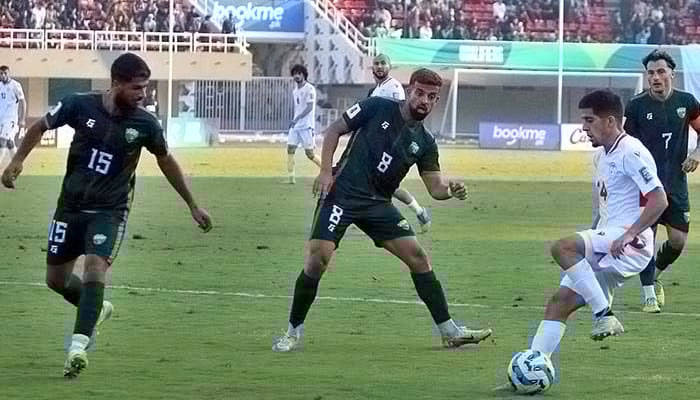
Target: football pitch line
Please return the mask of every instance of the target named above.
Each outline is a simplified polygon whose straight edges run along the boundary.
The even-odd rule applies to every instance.
[[[258,293],[232,292],[212,290],[173,289],[165,288],[141,287],[122,285],[108,285],[105,289],[149,292],[173,294],[206,295],[264,299],[287,299],[291,300],[294,297],[290,295],[274,295]],[[365,303],[391,304],[404,305],[417,305],[424,306],[422,301],[415,301],[391,299],[350,297],[317,296],[316,300],[325,301],[354,302]],[[517,308],[511,305],[496,306],[472,303],[456,303],[448,302],[449,307],[466,308],[479,308],[486,309],[490,308],[511,309]],[[38,288],[46,288],[46,283],[32,282],[0,281],[0,286],[20,286]],[[660,316],[700,317],[700,313],[662,312]],[[544,306],[534,306],[518,305],[517,309],[544,310]],[[624,310],[625,313],[640,314],[646,314],[640,311],[628,310]]]

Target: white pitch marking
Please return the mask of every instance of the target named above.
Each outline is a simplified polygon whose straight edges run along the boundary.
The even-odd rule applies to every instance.
[[[207,295],[213,295],[252,298],[281,299],[292,299],[294,296],[286,295],[272,295],[257,293],[233,292],[229,292],[213,290],[197,290],[139,287],[120,285],[110,285],[105,288],[111,289],[178,294]],[[423,301],[414,301],[391,299],[348,297],[318,296],[317,300],[389,304],[414,305],[424,305]],[[482,304],[464,303],[447,303],[451,307],[478,308],[492,308],[515,309],[514,307],[508,305],[500,306],[491,306]],[[45,283],[0,281],[0,286],[12,286],[45,287]],[[663,312],[657,316],[700,317],[700,313]],[[521,306],[516,309],[545,310],[543,306]],[[641,314],[647,314],[640,311],[625,310],[624,313]]]

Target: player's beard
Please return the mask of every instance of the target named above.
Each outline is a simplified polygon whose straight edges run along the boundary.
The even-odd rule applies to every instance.
[[[122,113],[123,114],[131,113],[132,112],[136,109],[138,105],[134,106],[129,101],[125,99],[121,96],[117,95],[115,98],[115,104]]]
[[[385,72],[383,72],[379,74],[377,72],[373,71],[373,74],[376,79],[381,81],[387,77],[387,73]]]
[[[409,107],[409,111],[411,115],[412,118],[417,121],[421,121],[425,119],[428,115],[429,111],[424,112],[420,111],[416,108]]]

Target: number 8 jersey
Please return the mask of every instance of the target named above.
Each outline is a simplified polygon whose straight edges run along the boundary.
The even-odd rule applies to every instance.
[[[638,139],[623,133],[616,140],[608,152],[601,146],[594,155],[594,165],[596,172],[594,183],[599,205],[598,210],[600,218],[595,229],[600,229],[608,227],[628,227],[635,223],[641,214],[639,192],[645,195],[655,189],[663,186],[657,175],[657,169],[652,155]]]
[[[146,147],[151,153],[157,156],[167,155],[168,150],[161,126],[156,117],[141,107],[126,115],[113,116],[104,108],[102,92],[69,95],[58,103],[45,117],[47,128],[54,129],[66,125],[72,127],[75,132],[69,151],[66,171],[57,207],[67,210],[125,210],[129,208],[135,183],[135,173],[142,147]]]

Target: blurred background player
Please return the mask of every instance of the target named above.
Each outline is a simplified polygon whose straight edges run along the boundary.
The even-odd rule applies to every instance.
[[[689,126],[700,132],[700,105],[693,95],[673,87],[674,72],[676,65],[672,57],[664,51],[654,50],[642,60],[646,73],[649,89],[631,99],[627,106],[624,128],[627,133],[639,139],[653,155],[660,178],[668,197],[669,206],[656,223],[665,225],[668,239],[664,242],[658,252],[640,276],[645,300],[643,307],[643,312],[656,313],[661,311],[660,306],[665,305],[665,295],[663,286],[659,279],[660,274],[679,257],[687,241],[690,219],[689,193],[686,174],[695,171],[700,160],[700,146],[688,155],[688,144]],[[656,232],[656,224],[652,227]]]
[[[389,75],[392,67],[389,57],[384,54],[379,54],[373,58],[372,70],[376,86],[370,90],[369,97],[381,97],[393,99],[397,101],[405,101],[405,94],[403,86],[398,80]],[[399,188],[394,192],[393,197],[399,200],[408,206],[416,215],[423,233],[427,232],[430,228],[431,224],[431,217],[428,210],[420,205],[412,194],[403,188]]]
[[[16,152],[14,139],[18,133],[21,134],[25,127],[26,106],[26,102],[23,90],[21,84],[9,76],[10,71],[8,66],[2,65],[0,68],[0,166],[9,151],[12,156]]]
[[[68,95],[43,118],[32,125],[14,157],[2,175],[2,184],[11,189],[23,168],[23,162],[40,140],[45,131],[68,125],[76,130],[69,151],[67,167],[56,209],[49,231],[46,283],[49,287],[78,309],[72,340],[64,367],[64,377],[76,377],[88,364],[86,351],[95,326],[110,317],[113,308],[111,303],[103,300],[106,274],[116,257],[124,235],[135,184],[135,172],[143,146],[156,156],[158,166],[173,187],[188,205],[193,218],[205,232],[212,228],[209,214],[197,205],[186,183],[180,166],[169,151],[160,124],[156,118],[141,106],[151,73],[146,63],[135,54],[127,53],[118,57],[111,66],[111,87],[108,91]],[[84,274],[82,279],[73,273],[75,260],[85,254]]]
[[[411,75],[408,100],[400,103],[382,98],[372,97],[354,105],[325,130],[322,154],[322,167],[317,182],[320,194],[309,244],[310,252],[295,284],[293,301],[286,334],[274,343],[273,351],[287,352],[296,348],[302,337],[304,321],[317,293],[320,281],[348,226],[354,224],[369,236],[377,247],[382,247],[397,257],[408,266],[418,295],[426,305],[442,336],[444,347],[458,347],[467,343],[478,343],[491,335],[491,329],[474,330],[458,325],[452,320],[441,284],[434,273],[427,254],[418,242],[410,225],[391,202],[392,195],[413,165],[417,165],[426,189],[435,200],[466,199],[467,193],[463,183],[444,179],[440,171],[438,148],[433,135],[424,127],[423,122],[438,101],[442,82],[438,74],[428,69],[419,69]],[[333,158],[340,136],[350,132],[355,133],[338,163],[333,167]]]
[[[590,304],[594,317],[591,339],[598,340],[624,333],[623,327],[611,310],[615,288],[622,286],[625,280],[641,272],[652,257],[654,248],[652,226],[667,206],[666,194],[657,175],[653,157],[640,141],[622,132],[623,107],[620,97],[608,90],[597,90],[583,97],[579,103],[584,129],[594,147],[600,147],[593,156],[596,173],[594,177],[594,210],[598,210],[592,229],[558,240],[552,247],[552,256],[564,272],[559,290],[546,305],[544,320],[540,323],[530,349],[541,351],[551,357],[564,335],[568,316],[586,304]],[[640,215],[639,196],[641,192],[647,200],[647,206]]]
[[[296,150],[299,145],[303,146],[306,156],[310,160],[320,168],[321,164],[320,158],[314,154],[315,144],[315,137],[314,133],[316,102],[316,88],[307,81],[308,75],[307,69],[302,65],[296,64],[291,69],[291,74],[297,86],[293,89],[294,111],[294,117],[290,123],[289,127],[287,153],[288,155],[287,165],[288,175],[288,183],[293,184],[296,182],[295,177],[295,154]]]

